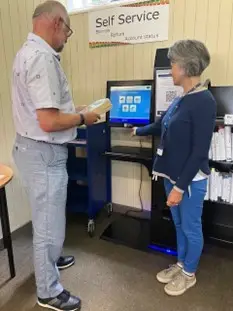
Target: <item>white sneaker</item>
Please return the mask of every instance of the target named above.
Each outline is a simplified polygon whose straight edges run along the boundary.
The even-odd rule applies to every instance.
[[[174,279],[167,284],[164,289],[167,294],[171,296],[178,296],[184,294],[189,288],[193,287],[196,283],[196,279],[195,275],[191,276],[187,276],[183,271],[179,271],[181,272],[177,274]]]
[[[166,284],[173,280],[173,278],[183,269],[176,264],[172,264],[174,265],[170,265],[168,269],[163,270],[157,274],[157,280],[161,283]]]

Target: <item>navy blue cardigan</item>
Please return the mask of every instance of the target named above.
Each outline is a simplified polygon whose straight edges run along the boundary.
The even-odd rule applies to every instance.
[[[186,191],[193,179],[200,170],[206,175],[210,175],[209,161],[208,157],[213,131],[215,126],[216,114],[216,102],[211,93],[206,89],[186,95],[182,100],[179,107],[171,118],[164,140],[164,148],[162,156],[157,155],[154,161],[153,168],[153,172],[161,176],[167,176],[179,189]],[[154,123],[141,128],[137,128],[136,135],[141,136],[152,135],[157,136],[161,135],[163,115],[158,121]]]

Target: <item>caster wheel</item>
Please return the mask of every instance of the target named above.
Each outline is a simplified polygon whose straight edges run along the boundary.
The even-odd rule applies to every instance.
[[[89,220],[88,225],[88,233],[90,237],[93,237],[94,236],[95,226],[94,220]]]
[[[108,216],[109,218],[111,216],[113,212],[113,208],[112,203],[108,203],[106,206],[106,208]]]

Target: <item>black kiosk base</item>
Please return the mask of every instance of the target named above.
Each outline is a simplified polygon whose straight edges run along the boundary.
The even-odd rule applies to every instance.
[[[130,216],[122,214],[123,215],[117,215],[117,219],[114,220],[107,228],[101,236],[101,240],[102,239],[126,246],[143,251],[148,251],[150,243],[150,219],[144,219]]]
[[[147,251],[150,243],[150,217],[142,218],[142,214],[134,211],[133,207],[129,213],[122,214],[118,213],[113,221],[102,234],[101,238],[112,242],[125,245],[140,250]],[[105,153],[105,156],[109,157],[111,160],[115,160],[127,162],[134,162],[143,165],[147,168],[149,173],[151,173],[152,167],[152,152],[151,148],[126,147],[122,146],[115,146],[111,148],[111,151]]]

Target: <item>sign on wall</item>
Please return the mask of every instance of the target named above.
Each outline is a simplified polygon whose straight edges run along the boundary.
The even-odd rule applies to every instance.
[[[150,0],[150,1],[126,5],[98,11],[93,11],[88,14],[89,22],[89,46],[92,48],[117,45],[134,44],[168,40],[169,12],[169,0]]]

